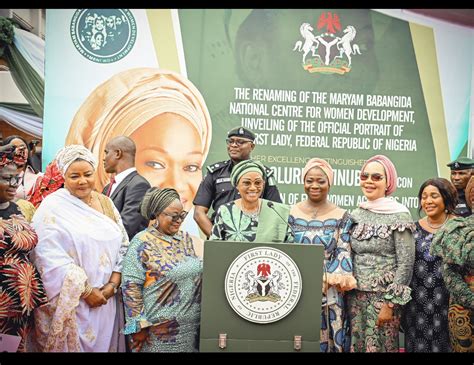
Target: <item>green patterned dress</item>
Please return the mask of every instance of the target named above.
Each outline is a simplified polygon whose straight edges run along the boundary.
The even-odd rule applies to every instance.
[[[259,231],[259,223],[263,217],[261,213],[251,215],[244,212],[233,201],[220,206],[216,215],[214,224],[211,233],[210,240],[217,240],[243,242],[255,242]],[[269,201],[262,199],[262,211],[271,214],[275,221],[274,225],[269,228],[264,224],[261,228],[267,231],[265,234],[258,237],[268,237],[269,239],[260,240],[260,242],[267,241],[271,242],[272,233],[281,232],[277,235],[282,239],[278,242],[294,242],[294,238],[292,234],[290,226],[286,224],[283,218],[279,217],[269,209],[264,209],[264,205]],[[275,205],[278,203],[272,203]]]
[[[430,252],[433,255],[441,257],[443,261],[443,276],[446,287],[450,293],[450,303],[448,313],[449,328],[451,345],[454,352],[474,352],[474,236],[474,215],[464,218],[459,217],[448,221],[444,227],[437,231],[434,236]]]
[[[413,235],[415,226],[409,213],[380,214],[359,208],[353,211],[352,216],[356,224],[352,232],[351,242],[353,262],[353,273],[357,281],[357,288],[347,294],[351,319],[351,352],[399,352],[399,331],[401,311],[400,305],[406,304],[411,298],[409,285],[412,275],[415,256],[415,245]],[[381,308],[384,302],[390,302],[394,304],[392,320],[380,327],[375,326]]]
[[[149,343],[144,343],[141,352],[198,352],[201,302],[202,261],[196,256],[193,246],[191,237],[186,233],[180,232],[173,236],[167,236],[162,234],[153,227],[149,227],[133,238],[123,262],[122,283],[126,321],[124,334],[131,334],[140,332],[144,328],[149,328]]]

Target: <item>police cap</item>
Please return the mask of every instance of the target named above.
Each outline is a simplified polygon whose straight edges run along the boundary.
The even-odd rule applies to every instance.
[[[240,127],[240,126],[232,129],[228,132],[227,136],[230,137],[234,136],[239,137],[245,138],[251,140],[252,142],[254,141],[256,137],[254,133],[250,130],[244,127]]]
[[[446,165],[452,170],[457,170],[474,169],[474,159],[473,159],[466,157],[460,157],[454,161],[453,161]]]

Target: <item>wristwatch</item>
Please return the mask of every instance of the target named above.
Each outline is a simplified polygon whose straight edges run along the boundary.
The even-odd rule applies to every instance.
[[[112,282],[111,282],[106,283],[109,284],[113,287],[113,291],[114,295],[117,293],[118,289],[117,290],[117,286],[116,284]]]

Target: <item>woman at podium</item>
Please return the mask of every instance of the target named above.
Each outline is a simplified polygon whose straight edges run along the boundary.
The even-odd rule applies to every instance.
[[[385,155],[376,155],[366,161],[361,170],[360,177],[360,185],[367,201],[362,203],[352,213],[355,223],[351,236],[354,271],[354,275],[357,281],[357,288],[347,294],[351,320],[351,352],[399,352],[399,333],[401,309],[411,298],[411,290],[409,286],[415,259],[415,244],[413,235],[415,225],[408,209],[389,196],[396,190],[397,172],[392,162]]]
[[[309,199],[292,206],[289,221],[296,235],[296,243],[324,245],[324,263],[321,331],[320,347],[322,352],[350,352],[350,321],[345,304],[344,291],[354,289],[357,283],[352,274],[352,266],[350,240],[350,231],[353,221],[347,211],[340,208],[328,200],[329,189],[333,184],[333,169],[324,159],[312,158],[307,163],[303,171],[304,190]],[[328,332],[328,322],[330,330]]]
[[[187,214],[176,190],[169,188],[160,189],[152,186],[146,193],[140,206],[141,214],[148,220],[156,220],[148,228],[136,234],[132,240],[123,262],[122,283],[126,321],[124,334],[131,335],[130,346],[133,352],[198,352],[201,304],[200,300],[201,290],[202,260],[197,254],[199,241],[195,240],[186,232],[181,231],[180,227]]]
[[[259,198],[263,191],[266,178],[265,166],[258,161],[252,160],[244,160],[235,165],[230,176],[231,184],[236,187],[241,198],[222,205],[218,209],[209,240],[216,240],[246,242],[293,242],[294,239],[291,228],[288,223],[289,213],[289,206]]]

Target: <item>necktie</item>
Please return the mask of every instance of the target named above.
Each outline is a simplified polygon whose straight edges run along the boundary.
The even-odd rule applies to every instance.
[[[115,182],[115,179],[113,175],[110,180],[109,186],[106,194],[109,198],[110,196],[112,191],[112,187]]]

